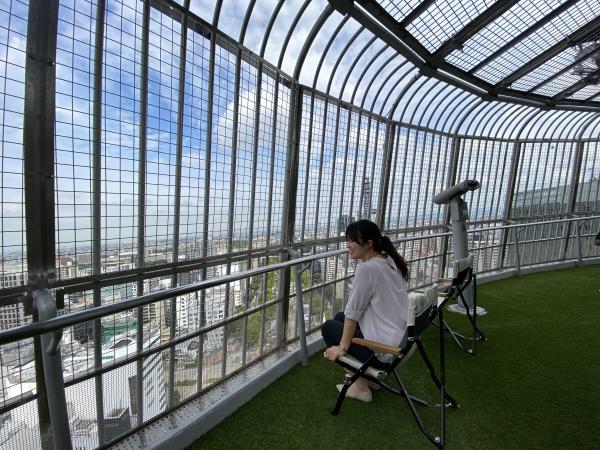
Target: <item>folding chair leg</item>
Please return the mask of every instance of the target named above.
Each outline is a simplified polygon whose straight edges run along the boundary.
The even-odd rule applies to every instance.
[[[464,346],[460,345],[459,346],[462,350],[471,355],[476,355],[476,345],[477,341],[485,341],[486,339],[481,330],[477,327],[476,323],[477,309],[476,296],[474,296],[473,307],[473,314],[471,314],[470,309],[467,305],[461,291],[459,297],[465,309],[467,317],[472,327],[472,337],[466,337],[458,333],[452,332],[454,337],[454,335],[465,340],[471,340],[471,349],[465,349]]]
[[[430,373],[431,378],[439,390],[443,389],[442,388],[442,384],[436,373],[434,368],[420,340],[417,343],[417,347]],[[454,398],[444,390],[444,394],[445,400],[449,401],[449,405],[444,405],[454,408],[458,408],[458,404]]]
[[[427,429],[422,421],[413,401],[413,397],[409,394],[400,378],[394,370],[395,378],[399,385],[401,391],[408,404],[410,410],[421,432],[437,447],[443,449],[443,441],[439,436],[435,436],[430,433]]]

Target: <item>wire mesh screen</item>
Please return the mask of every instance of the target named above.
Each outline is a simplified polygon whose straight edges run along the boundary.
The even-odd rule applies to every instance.
[[[81,260],[83,265],[91,263],[92,235],[92,197],[93,189],[92,160],[94,76],[95,28],[96,30],[95,7],[91,2],[74,2],[62,1],[59,8],[56,60],[56,116],[55,139],[55,205],[56,267],[59,280],[77,277],[78,264]]]
[[[179,78],[179,48],[181,41],[181,23],[166,13],[172,9],[164,5],[162,10],[151,8],[149,28],[148,83],[148,105],[146,170],[145,187],[145,252],[144,261],[146,265],[164,264],[172,261],[174,206],[175,200],[174,196],[176,161],[177,121],[177,106]]]
[[[510,213],[511,219],[526,223],[539,221],[543,217],[559,217],[569,212],[570,196],[572,192],[570,179],[574,163],[576,144],[571,142],[528,142],[521,145],[519,164]],[[523,232],[513,231],[513,241],[515,233],[520,233],[518,239],[522,242],[521,249],[521,263],[526,264],[561,259],[564,251],[566,227],[565,223],[558,223],[525,228]]]
[[[27,284],[27,273],[25,231],[23,145],[23,114],[24,110],[26,45],[28,6],[26,2],[14,1],[0,4],[0,164],[1,168],[0,185],[0,253],[1,271],[0,289],[13,287]],[[12,314],[21,307],[15,306],[0,307],[0,315]],[[23,322],[0,321],[0,330],[14,326]]]
[[[444,209],[432,202],[433,196],[447,187],[446,186],[452,148],[452,140],[444,135],[402,127],[397,127],[395,135],[394,148],[391,161],[392,167],[389,186],[386,221],[386,230],[399,230],[405,228],[426,227],[435,226],[441,223],[444,219],[442,215]]]
[[[505,217],[505,205],[508,194],[510,162],[514,151],[514,143],[507,141],[502,141],[465,138],[461,140],[460,154],[457,173],[457,182],[469,179],[479,181],[481,186],[477,190],[466,193],[462,198],[469,204],[469,218],[470,222],[487,220]]]
[[[142,15],[142,1],[124,2],[117,0],[110,0],[106,4],[104,38],[102,91],[101,179],[101,246],[106,252],[105,260],[101,264],[101,271],[120,271],[134,268],[138,252],[137,243],[139,175],[140,114],[141,104],[140,94],[141,82],[141,37],[139,31],[143,20]],[[91,258],[80,254],[77,261],[79,276],[91,275]]]
[[[595,215],[600,208],[600,144],[597,142],[586,142],[582,144],[583,148],[583,152],[579,178],[577,186],[577,191],[574,208],[575,213],[584,217],[587,215]],[[582,257],[590,257],[600,255],[600,246],[594,244],[595,237],[600,231],[600,219],[585,219],[573,225],[571,235],[567,257],[578,257],[578,252],[577,231],[575,226],[580,227],[579,232]]]
[[[570,187],[570,178],[574,162],[575,144],[568,142],[536,142],[522,144],[517,177],[510,213],[512,219],[523,219],[564,214],[568,212],[568,207]]]

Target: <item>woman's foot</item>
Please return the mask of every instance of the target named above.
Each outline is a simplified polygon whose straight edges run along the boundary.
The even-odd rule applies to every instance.
[[[346,391],[346,398],[353,398],[365,402],[372,402],[372,394],[371,390],[367,387],[366,390],[358,390],[354,384]],[[341,392],[345,384],[338,384],[336,386],[339,392]]]

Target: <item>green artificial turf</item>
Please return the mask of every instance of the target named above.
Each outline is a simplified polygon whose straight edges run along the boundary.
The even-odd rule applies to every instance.
[[[478,345],[478,354],[474,358],[461,352],[446,337],[447,390],[460,403],[460,409],[447,411],[447,449],[598,449],[600,445],[597,434],[600,430],[600,338],[598,332],[600,321],[600,265],[525,275],[483,285],[478,288],[478,303],[489,312],[477,320],[489,341]],[[420,432],[403,398],[384,391],[375,392],[373,402],[367,404],[352,400],[345,401],[339,416],[329,414],[337,397],[336,383],[342,382],[342,368],[323,359],[322,352],[317,352],[305,367],[298,365],[197,441],[190,449],[400,449],[430,449],[434,447]],[[411,393],[434,400],[437,396],[420,356],[416,353],[402,368],[402,378]],[[424,420],[437,435],[439,419],[437,410],[417,407]],[[433,360],[437,358],[437,329],[429,326],[424,342]],[[447,321],[458,326],[467,320],[463,316],[447,313]]]

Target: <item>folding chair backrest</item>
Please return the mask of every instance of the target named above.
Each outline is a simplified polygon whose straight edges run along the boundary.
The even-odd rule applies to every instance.
[[[414,341],[419,338],[429,324],[433,307],[437,306],[438,294],[438,285],[434,285],[418,295],[413,295],[409,296],[409,308],[407,324],[407,335],[409,341]]]
[[[472,276],[473,262],[473,258],[471,254],[465,258],[460,259],[453,262],[453,277],[452,286],[464,288],[471,280]]]

